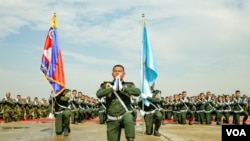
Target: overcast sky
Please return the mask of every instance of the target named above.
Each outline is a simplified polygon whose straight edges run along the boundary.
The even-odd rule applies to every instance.
[[[140,62],[142,42],[142,13],[146,15],[148,31],[155,57],[158,74],[156,82],[156,88],[161,90],[163,96],[173,95],[185,90],[192,96],[209,90],[217,95],[222,94],[231,94],[239,89],[244,94],[250,95],[250,0],[244,0],[135,0],[53,0],[1,0],[0,7],[0,57],[0,96],[4,97],[7,91],[11,92],[13,98],[17,95],[45,98],[49,97],[51,87],[40,72],[41,59],[46,36],[49,29],[51,18],[56,11],[59,23],[58,34],[62,52],[66,79],[66,84],[69,89],[75,89],[96,98],[96,92],[102,82],[112,80],[111,71],[114,64],[124,64],[126,71],[125,81],[132,81],[140,88]]]

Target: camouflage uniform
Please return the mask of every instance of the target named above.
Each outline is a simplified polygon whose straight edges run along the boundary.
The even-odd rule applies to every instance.
[[[5,121],[5,123],[11,122],[13,117],[14,111],[14,106],[15,102],[14,104],[14,99],[9,96],[11,95],[8,91],[6,94],[6,97],[2,99],[3,107],[3,118]]]

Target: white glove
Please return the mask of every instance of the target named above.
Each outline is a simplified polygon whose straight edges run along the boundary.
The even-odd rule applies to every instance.
[[[120,92],[121,91],[123,87],[122,84],[121,79],[120,81],[120,77],[118,77],[119,87]]]
[[[141,110],[140,109],[140,114],[143,118],[145,114],[145,111]]]
[[[144,93],[143,92],[140,96],[145,99],[147,98],[147,95]]]
[[[113,90],[115,91],[122,90],[122,84],[120,80],[120,76],[117,76],[113,86]]]
[[[114,82],[114,83],[113,87],[112,87],[114,91],[118,91],[118,87],[119,83],[118,85],[118,79],[116,78]]]
[[[49,115],[49,119],[50,117],[51,119],[54,118],[54,114],[52,113],[50,113]]]

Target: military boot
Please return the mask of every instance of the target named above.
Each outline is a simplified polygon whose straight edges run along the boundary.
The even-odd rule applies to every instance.
[[[68,127],[64,127],[64,136],[68,136],[69,134],[69,128]]]
[[[134,141],[134,138],[127,138],[127,141]]]
[[[154,136],[161,136],[161,135],[158,130],[154,130]]]

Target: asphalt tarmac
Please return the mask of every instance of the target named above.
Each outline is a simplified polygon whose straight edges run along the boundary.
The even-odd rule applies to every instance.
[[[61,135],[56,135],[54,128],[54,123],[53,119],[46,119],[42,120],[24,121],[7,123],[1,122],[0,125],[0,140],[3,141],[107,141],[106,136],[106,125],[99,124],[98,119],[96,119],[82,123],[78,123],[77,125],[73,124],[70,125],[71,129],[71,133],[67,136]],[[221,125],[217,125],[214,123],[211,125],[204,125],[196,124],[190,125],[186,124],[186,125],[175,124],[170,122],[166,124],[161,126],[160,131],[162,135],[158,137],[151,135],[147,135],[143,134],[144,130],[145,130],[145,126],[144,122],[139,120],[135,126],[136,128],[136,136],[135,141],[202,141],[221,141]],[[126,141],[123,130],[122,129],[121,141]]]
[[[70,124],[71,132],[69,136],[59,135],[55,135],[55,130],[54,119],[48,118],[43,118],[45,119],[27,120],[16,122],[13,121],[5,124],[3,120],[0,120],[0,141],[107,141],[106,132],[106,124],[99,124],[99,120],[98,118],[86,121],[82,123],[74,124]],[[151,135],[147,135],[143,134],[145,130],[145,124],[139,115],[137,118],[137,122],[135,126],[136,130],[136,136],[135,141],[221,141],[222,137],[222,125],[216,125],[216,122],[214,122],[210,125],[195,123],[195,121],[193,125],[185,124],[185,125],[173,123],[172,121],[165,121],[166,125],[161,125],[159,132],[161,133],[161,136],[159,137]],[[126,141],[124,130],[122,130],[121,137],[121,141]],[[250,126],[250,116],[246,123]],[[229,121],[232,122],[232,119]],[[242,116],[241,121],[242,123]]]

